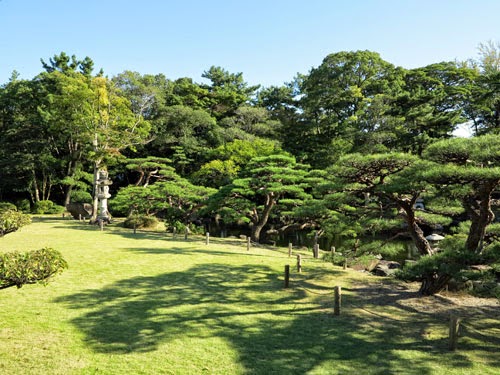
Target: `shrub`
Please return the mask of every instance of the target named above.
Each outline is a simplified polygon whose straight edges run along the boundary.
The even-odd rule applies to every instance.
[[[123,225],[127,228],[155,228],[159,223],[158,219],[156,218],[157,217],[138,214],[134,214],[128,216]]]
[[[92,201],[92,197],[90,193],[86,191],[82,190],[73,190],[71,193],[71,202],[74,203],[87,203]]]
[[[28,213],[31,212],[31,205],[29,200],[27,199],[23,199],[15,202],[18,210],[24,213]]]
[[[21,227],[27,225],[31,223],[31,219],[29,215],[24,214],[15,210],[10,210],[0,211],[0,237],[12,232],[17,231]]]
[[[31,284],[39,282],[45,282],[53,275],[60,272],[67,267],[67,263],[59,252],[51,248],[44,248],[42,249],[24,253],[13,252],[0,254],[0,289],[4,289],[10,287],[15,286],[19,288],[26,284]]]
[[[323,258],[325,261],[329,261],[333,263],[332,264],[339,266],[343,266],[347,261],[348,259],[341,253],[337,252],[333,254],[331,253],[327,253],[323,255]]]
[[[38,214],[56,214],[61,213],[65,211],[65,208],[61,206],[57,205],[53,202],[49,200],[43,200],[41,201],[35,202],[33,209],[33,213]]]
[[[9,202],[0,202],[0,212],[3,212],[8,210],[17,211],[17,207],[13,204]]]

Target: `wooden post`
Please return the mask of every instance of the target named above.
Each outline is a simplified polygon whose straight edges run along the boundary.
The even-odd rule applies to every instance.
[[[339,286],[335,286],[334,289],[334,315],[340,315],[341,305],[341,287]]]
[[[247,251],[251,250],[250,249],[251,241],[250,237],[247,237]]]
[[[301,256],[299,253],[297,256],[297,272],[300,273],[301,273],[302,269]]]
[[[333,257],[336,251],[336,250],[335,246],[333,246],[331,247],[331,251],[332,257]]]
[[[172,231],[173,235],[173,239],[175,239],[176,238],[177,228],[175,227],[174,226]]]
[[[209,245],[209,236],[210,238],[209,232],[206,232],[206,245]]]
[[[450,316],[449,335],[449,350],[452,351],[456,350],[458,338],[458,334],[460,319],[457,317],[452,315]]]
[[[136,234],[137,226],[135,222],[133,228],[133,233]]]
[[[103,219],[99,219],[98,223],[99,221],[99,224],[100,230],[103,231],[104,225],[104,221]]]
[[[292,245],[291,241],[288,245],[288,257],[291,257],[292,251]]]
[[[285,274],[284,283],[284,287],[287,288],[289,287],[289,281],[290,269],[290,265],[285,265]]]
[[[79,221],[82,221],[82,216],[83,215],[79,214]]]
[[[347,260],[344,260],[343,267],[344,270],[348,269],[347,268]]]
[[[319,244],[315,244],[313,248],[313,252],[314,258],[318,259],[319,257]]]

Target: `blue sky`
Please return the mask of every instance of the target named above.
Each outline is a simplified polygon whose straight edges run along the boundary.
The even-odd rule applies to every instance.
[[[200,83],[202,73],[212,65],[219,66],[233,73],[242,72],[245,80],[252,84],[279,85],[292,80],[297,73],[307,73],[311,68],[319,65],[327,54],[341,51],[368,50],[378,52],[384,60],[406,68],[421,67],[435,62],[476,58],[478,43],[490,41],[500,41],[500,0],[255,0],[251,1],[207,0],[139,0],[85,0],[77,2],[66,0],[0,0],[0,85],[7,82],[13,70],[17,70],[22,78],[29,79],[42,71],[40,57],[46,60],[62,51],[80,58],[88,56],[94,60],[97,69],[102,68],[107,76],[113,76],[127,69],[150,74],[163,73],[169,78],[190,77]]]

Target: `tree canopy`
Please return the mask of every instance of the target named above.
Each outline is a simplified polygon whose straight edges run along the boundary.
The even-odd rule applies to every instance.
[[[405,246],[416,248],[421,261],[407,276],[423,282],[422,293],[431,294],[439,291],[454,274],[439,268],[430,258],[454,264],[453,269],[467,266],[473,258],[494,264],[499,260],[490,255],[498,242],[497,225],[499,193],[500,86],[498,45],[492,42],[480,44],[478,60],[441,62],[411,69],[398,68],[373,51],[344,51],[331,53],[307,73],[299,73],[281,86],[262,87],[246,82],[241,72],[233,73],[219,66],[211,66],[201,74],[201,83],[189,77],[170,78],[163,74],[144,74],[127,70],[111,78],[94,71],[94,61],[88,57],[81,59],[63,52],[42,63],[40,73],[30,80],[21,80],[14,71],[10,80],[0,87],[0,198],[28,211],[51,201],[64,207],[73,202],[92,203],[92,219],[96,218],[98,207],[96,183],[99,170],[107,170],[112,179],[110,209],[120,215],[140,215],[162,219],[168,226],[177,225],[227,227],[250,234],[253,241],[269,241],[271,237],[283,239],[284,231],[297,231],[297,236],[328,240],[346,254],[377,256],[391,245],[400,258]],[[454,135],[458,126],[471,127],[473,137],[461,140]],[[437,248],[426,237],[438,232],[447,239]],[[10,211],[6,220],[22,220],[15,209]]]

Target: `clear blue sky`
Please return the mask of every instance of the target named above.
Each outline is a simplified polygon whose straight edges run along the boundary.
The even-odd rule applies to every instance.
[[[292,80],[296,73],[307,73],[311,68],[319,65],[328,54],[340,51],[369,50],[377,52],[387,61],[406,68],[421,67],[435,62],[476,58],[478,43],[490,41],[500,41],[500,0],[254,0],[250,1],[224,0],[80,0],[0,0],[0,85],[7,82],[13,70],[17,70],[22,78],[29,79],[42,71],[40,57],[46,60],[62,51],[80,58],[88,56],[94,60],[97,69],[102,68],[107,76],[112,76],[126,70],[152,74],[163,73],[169,78],[190,77],[201,83],[201,74],[212,65],[220,66],[233,73],[242,72],[245,80],[252,84],[279,85]]]

